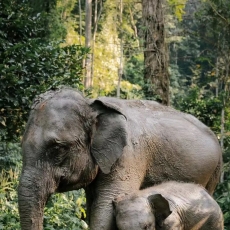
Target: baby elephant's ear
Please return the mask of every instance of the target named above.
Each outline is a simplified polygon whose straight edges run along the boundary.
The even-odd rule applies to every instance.
[[[153,194],[155,195],[150,195],[148,198],[148,200],[152,208],[157,222],[161,225],[165,218],[166,219],[172,212],[170,210],[169,204],[168,200],[167,200],[160,194]]]

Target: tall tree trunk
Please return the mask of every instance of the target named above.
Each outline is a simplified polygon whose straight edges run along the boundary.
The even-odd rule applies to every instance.
[[[86,0],[85,5],[86,12],[85,29],[85,46],[88,48],[92,47],[91,46],[92,35],[91,31],[92,23],[92,0]],[[89,53],[86,58],[85,63],[85,74],[84,85],[86,89],[91,87],[92,86],[91,69],[91,53]]]
[[[145,90],[144,88],[146,98],[154,97],[160,101],[164,104],[169,105],[169,84],[168,61],[168,57],[165,40],[164,15],[163,4],[163,0],[142,0],[142,12],[144,32],[144,72]]]
[[[225,114],[224,102],[225,104],[224,100],[223,103],[221,111],[221,122],[220,139],[220,145],[223,152],[224,149],[224,128],[225,118],[224,120]],[[216,85],[215,96],[218,97],[219,95],[219,84],[220,86],[219,81],[219,57],[217,57],[215,65],[215,70],[216,74],[215,72],[216,81],[215,79]],[[220,181],[222,184],[224,181],[224,169],[221,174]]]

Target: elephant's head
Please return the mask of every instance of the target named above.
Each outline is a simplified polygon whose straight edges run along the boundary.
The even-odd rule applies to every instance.
[[[156,194],[150,195],[146,200],[146,197],[139,196],[135,194],[130,196],[128,195],[121,195],[116,198],[113,202],[115,210],[116,222],[119,230],[124,230],[128,229],[137,230],[153,230],[157,229],[156,226],[161,226],[163,221],[168,217],[171,213],[168,201],[160,194]]]
[[[105,173],[109,173],[112,166],[122,153],[123,148],[126,144],[126,118],[119,109],[111,103],[107,103],[102,99],[91,102],[83,97],[82,95],[73,89],[64,88],[54,91],[50,91],[37,97],[34,102],[22,141],[23,161],[23,168],[18,191],[19,199],[19,208],[21,225],[22,229],[35,230],[43,228],[43,210],[46,202],[50,195],[55,192],[63,192],[84,187],[94,180],[99,170]]]

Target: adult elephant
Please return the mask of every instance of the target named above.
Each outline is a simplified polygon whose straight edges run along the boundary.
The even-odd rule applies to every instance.
[[[212,194],[218,182],[221,170],[222,158],[221,150],[214,134],[207,127],[192,116],[175,110],[152,101],[136,100],[124,100],[104,97],[91,101],[85,98],[78,92],[70,88],[64,88],[54,91],[49,91],[37,97],[34,102],[22,141],[23,159],[23,168],[18,191],[21,228],[25,230],[37,230],[43,228],[43,210],[49,196],[55,192],[63,192],[85,187],[87,200],[87,209],[91,230],[107,230],[116,229],[113,214],[112,199],[120,193],[126,193],[148,187],[154,184],[169,180],[175,180],[198,183],[202,185]]]

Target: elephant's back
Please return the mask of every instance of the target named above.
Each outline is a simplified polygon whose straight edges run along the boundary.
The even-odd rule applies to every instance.
[[[217,138],[210,128],[208,127],[192,115],[181,112],[169,106],[165,106],[158,103],[154,101],[140,100],[126,100],[122,107],[123,112],[126,116],[129,127],[134,127],[146,130],[146,133],[153,134],[160,136],[167,134],[167,133],[172,134],[173,137],[174,131],[177,135],[180,134],[181,138],[185,138],[187,132],[190,140],[192,134],[196,135],[196,138],[202,136],[218,145],[218,141]]]
[[[122,104],[120,100],[116,101],[121,109],[123,113],[127,118],[127,120],[131,122],[135,122],[135,120],[138,120],[141,126],[141,123],[146,124],[151,124],[153,125],[159,123],[159,124],[168,128],[167,126],[180,123],[180,124],[185,126],[185,128],[189,126],[189,127],[193,126],[206,133],[212,136],[212,138],[216,139],[215,135],[208,127],[195,117],[193,115],[181,112],[169,106],[166,106],[154,101],[140,100],[123,100]]]

